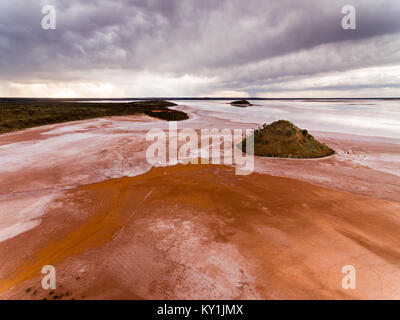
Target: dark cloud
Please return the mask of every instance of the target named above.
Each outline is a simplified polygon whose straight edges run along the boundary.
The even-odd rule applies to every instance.
[[[131,77],[140,82],[140,74],[152,74],[167,78],[178,78],[186,75],[196,78],[212,79],[209,85],[190,92],[203,94],[213,86],[218,90],[232,90],[256,92],[258,85],[268,92],[268,84],[281,83],[283,90],[286,81],[308,77],[319,76],[323,73],[340,72],[356,69],[395,64],[399,61],[400,4],[399,0],[336,0],[304,0],[300,1],[286,0],[204,0],[200,1],[160,0],[84,0],[49,0],[45,1],[29,0],[1,0],[0,7],[0,86],[11,82],[26,83],[57,81],[99,81],[99,75],[112,75],[107,80],[117,84],[126,82]],[[57,29],[49,31],[41,30],[41,7],[46,4],[55,5],[57,12]],[[357,30],[343,30],[340,23],[342,18],[341,7],[347,4],[355,5],[357,12]]]

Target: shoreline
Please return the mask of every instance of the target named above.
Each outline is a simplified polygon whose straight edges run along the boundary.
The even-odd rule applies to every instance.
[[[168,101],[158,100],[137,101],[126,103],[99,103],[65,102],[56,99],[52,100],[34,99],[24,100],[18,99],[0,100],[0,133],[15,132],[21,129],[40,127],[44,125],[66,123],[75,121],[93,119],[110,116],[148,115],[154,118],[172,121],[179,121],[188,119],[187,113],[179,110],[169,108],[177,105]]]

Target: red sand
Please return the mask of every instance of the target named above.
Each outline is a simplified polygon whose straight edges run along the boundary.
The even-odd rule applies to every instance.
[[[163,126],[163,122],[154,123],[145,117],[119,117],[46,126],[0,136],[0,235],[7,235],[0,242],[0,299],[72,298],[182,299],[193,298],[217,299],[246,298],[398,298],[399,269],[400,177],[384,170],[396,167],[389,157],[400,154],[399,143],[379,138],[366,139],[357,136],[316,133],[316,137],[339,152],[333,157],[313,160],[256,159],[255,171],[300,180],[296,180],[255,173],[250,176],[235,176],[233,168],[218,166],[181,166],[153,169],[149,173],[132,178],[114,179],[110,178],[143,173],[150,169],[144,157],[146,148],[145,129],[135,126],[136,122],[152,127]],[[42,289],[40,269],[44,264],[55,264],[58,287],[53,295]],[[346,264],[355,265],[357,273],[357,289],[350,291],[341,289],[341,268]],[[253,127],[248,124],[226,123],[214,119],[213,127]],[[182,126],[205,125],[209,119],[200,122],[182,122]],[[384,162],[377,160],[381,155],[390,161]]]
[[[274,177],[255,173],[249,176],[235,176],[233,168],[208,165],[179,165],[174,167],[152,169],[149,173],[137,177],[117,179],[77,188],[60,197],[47,212],[40,227],[24,233],[0,244],[0,256],[8,257],[0,269],[0,274],[8,276],[0,282],[1,298],[33,299],[52,298],[47,291],[41,289],[41,266],[48,264],[56,266],[58,288],[54,294],[60,298],[189,299],[308,298],[316,299],[333,298],[400,298],[397,284],[400,280],[399,259],[400,204],[327,189],[291,179]],[[341,288],[342,266],[355,265],[357,273],[357,289],[348,291]]]

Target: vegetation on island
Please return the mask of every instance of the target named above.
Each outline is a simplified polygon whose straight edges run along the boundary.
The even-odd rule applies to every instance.
[[[236,106],[246,107],[251,105],[251,103],[249,101],[245,100],[236,100],[238,101],[234,101],[230,103],[231,105]]]
[[[101,117],[143,114],[153,117],[169,121],[178,121],[188,119],[188,115],[183,111],[169,109],[169,107],[177,105],[168,101],[158,100],[149,100],[125,103],[79,102],[69,102],[51,99],[13,99],[0,99],[0,133],[9,132],[32,127],[58,123]]]
[[[318,158],[328,156],[334,154],[335,151],[317,140],[306,130],[302,130],[290,122],[285,120],[279,120],[269,125],[265,124],[260,128],[256,129],[253,134],[254,136],[254,155],[258,156],[267,157],[294,158]],[[243,151],[246,152],[246,138],[242,142]]]

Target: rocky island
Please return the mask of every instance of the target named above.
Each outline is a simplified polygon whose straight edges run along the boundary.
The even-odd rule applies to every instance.
[[[257,156],[268,157],[291,158],[318,158],[332,155],[335,151],[317,140],[306,130],[302,130],[289,121],[283,120],[279,120],[269,125],[265,124],[260,128],[256,129],[253,134],[254,136],[254,154]],[[246,153],[246,140],[242,140],[243,150]]]

